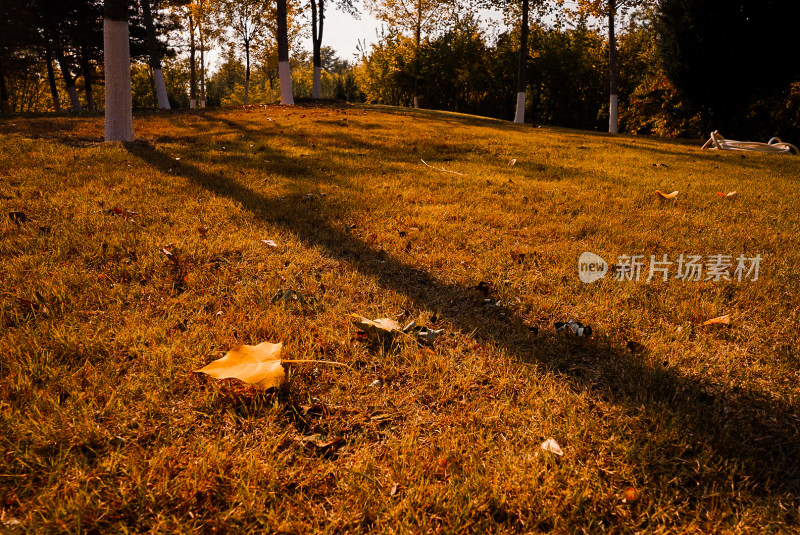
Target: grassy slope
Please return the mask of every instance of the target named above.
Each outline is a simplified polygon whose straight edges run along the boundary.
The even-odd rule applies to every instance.
[[[797,205],[800,158],[701,152],[693,146],[649,139],[525,127],[450,114],[367,107],[328,108],[296,107],[146,115],[135,120],[140,142],[130,146],[101,144],[101,118],[22,119],[0,122],[0,329],[0,513],[5,529],[34,532],[185,531],[378,532],[683,531],[797,530],[800,525],[800,410],[797,336],[799,243]],[[758,282],[579,282],[575,259],[589,249],[612,261],[620,254],[760,254],[765,258]],[[191,372],[239,344],[284,341],[286,358],[315,358],[347,362],[353,370],[309,364],[290,365],[289,383],[276,392],[259,393],[232,380],[217,382]],[[446,334],[429,349],[401,339],[394,347],[378,347],[356,336],[346,314],[393,318],[401,313],[426,325],[434,314]],[[587,342],[555,335],[552,324],[571,317],[592,325],[596,334]],[[309,307],[269,301],[278,288],[292,288],[318,300]],[[477,285],[485,280],[504,309],[486,309]],[[564,448],[563,459],[542,453],[538,445],[551,436]],[[700,327],[704,319],[731,313],[730,328]],[[341,447],[318,448],[302,438],[317,434],[323,440],[342,438]],[[656,189],[681,191],[676,202],[658,202]],[[18,228],[5,213],[22,210],[32,220]],[[173,265],[160,250],[170,243],[179,262]],[[733,202],[721,201],[715,192],[738,190]],[[622,500],[629,486],[640,495],[633,503]],[[644,345],[644,352],[627,349],[629,340]],[[438,172],[419,160],[462,174]],[[109,215],[112,207],[139,213]]]

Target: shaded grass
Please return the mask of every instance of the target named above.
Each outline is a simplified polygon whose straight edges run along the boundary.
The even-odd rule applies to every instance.
[[[140,141],[128,146],[102,145],[99,119],[20,120],[1,123],[0,174],[4,211],[22,210],[34,221],[19,227],[5,218],[2,229],[2,311],[0,508],[23,532],[74,531],[479,532],[581,531],[720,532],[797,530],[799,501],[797,363],[797,159],[705,153],[684,144],[527,127],[459,115],[385,108],[308,106],[147,115],[136,119]],[[575,259],[588,249],[612,261],[620,254],[761,254],[765,262],[758,282],[579,282]],[[288,384],[277,392],[257,393],[232,381],[215,383],[191,372],[233,346],[283,340],[288,358],[336,359],[356,371],[293,364]],[[404,316],[446,331],[430,349],[402,339],[393,347],[376,347],[356,337],[345,315]],[[596,335],[587,341],[556,336],[551,325],[570,316],[592,325]],[[270,303],[277,288],[292,288],[318,299],[311,307]],[[319,449],[300,439],[314,435],[344,438],[344,447]],[[564,459],[543,455],[538,445],[550,436],[562,444]],[[731,328],[701,328],[703,320],[730,312]],[[676,202],[659,202],[651,193],[655,189],[682,191]],[[503,308],[484,308],[481,281]],[[714,193],[739,190],[734,202],[721,202]],[[642,496],[632,504],[621,499],[630,486]],[[462,174],[440,173],[425,167],[419,159]],[[179,262],[170,262],[160,250],[169,243]],[[641,353],[627,350],[629,340],[643,345]],[[280,249],[272,251],[261,239],[275,239]],[[139,213],[111,216],[110,207]]]

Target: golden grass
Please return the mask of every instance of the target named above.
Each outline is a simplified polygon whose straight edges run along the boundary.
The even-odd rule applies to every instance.
[[[128,146],[101,143],[101,117],[17,119],[0,121],[0,277],[0,521],[7,532],[185,532],[278,533],[759,532],[800,530],[798,287],[798,158],[704,152],[684,143],[523,126],[453,114],[364,106],[330,107],[298,106],[141,115],[134,121],[139,141]],[[760,254],[764,259],[756,282],[579,282],[576,258],[591,250],[613,263],[618,255]],[[353,369],[293,363],[286,385],[269,393],[191,373],[240,343],[283,342],[285,358],[336,360]],[[383,346],[360,337],[346,316],[354,312],[370,318],[399,316],[445,330],[431,347],[403,337]],[[593,327],[590,340],[555,334],[552,323],[572,317]],[[307,306],[270,298],[289,287],[311,298]],[[539,444],[552,436],[565,450],[562,458],[544,452]],[[731,325],[701,326],[704,320],[730,313]],[[681,192],[675,200],[660,200],[654,190]],[[6,215],[14,210],[31,220],[18,224]],[[420,161],[458,173],[436,172]],[[733,200],[715,195],[736,189]]]

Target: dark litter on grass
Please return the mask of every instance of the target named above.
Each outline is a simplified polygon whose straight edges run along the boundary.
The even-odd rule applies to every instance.
[[[287,303],[297,302],[305,307],[317,300],[314,298],[305,296],[300,292],[290,289],[284,290],[279,288],[276,293],[271,297],[270,302],[274,304],[281,301]]]
[[[416,320],[412,320],[404,328],[395,320],[388,318],[382,318],[373,321],[353,313],[350,317],[354,325],[368,336],[380,339],[392,338],[398,334],[403,334],[411,336],[420,343],[431,344],[443,333],[443,329],[437,330],[422,326],[418,326]]]
[[[557,333],[570,333],[578,337],[587,338],[591,336],[592,330],[590,326],[586,326],[580,322],[570,319],[566,322],[555,322],[554,326]]]
[[[21,227],[23,223],[30,221],[24,212],[18,211],[13,211],[9,213],[10,219],[19,227]]]
[[[413,320],[403,328],[403,332],[415,336],[419,342],[431,344],[443,333],[443,329],[434,330],[427,327],[419,326]]]

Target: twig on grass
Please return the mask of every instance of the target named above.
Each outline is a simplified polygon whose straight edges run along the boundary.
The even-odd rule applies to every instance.
[[[422,159],[421,158],[422,163],[429,167],[438,171],[455,174],[461,176],[465,176],[461,173],[460,173],[453,171],[447,170],[443,168],[440,168],[432,166],[426,162]]]

